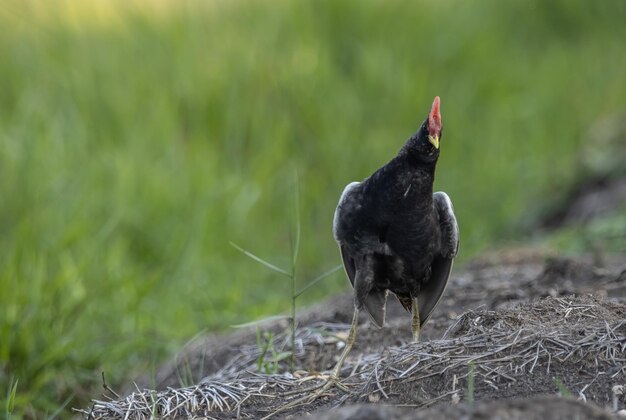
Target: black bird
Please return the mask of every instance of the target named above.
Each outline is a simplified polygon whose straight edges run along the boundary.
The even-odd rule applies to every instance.
[[[420,328],[428,319],[438,303],[446,285],[459,244],[458,228],[451,201],[445,192],[432,193],[436,164],[439,157],[442,128],[439,97],[435,97],[430,113],[415,134],[408,139],[395,158],[361,182],[350,183],[343,191],[334,216],[333,234],[339,246],[345,270],[354,290],[354,315],[348,340],[332,377],[336,382],[341,367],[355,340],[359,311],[365,310],[379,328],[384,325],[386,301],[388,292],[394,293],[406,310],[412,313],[412,328],[414,341],[418,341]]]

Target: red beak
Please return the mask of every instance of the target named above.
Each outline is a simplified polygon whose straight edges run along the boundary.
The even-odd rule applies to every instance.
[[[429,135],[435,137],[439,138],[441,133],[442,125],[440,110],[440,100],[439,96],[436,96],[432,105],[428,120],[428,125]]]

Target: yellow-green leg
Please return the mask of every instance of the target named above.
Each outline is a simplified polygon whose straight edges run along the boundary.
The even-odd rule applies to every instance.
[[[322,387],[310,400],[314,400],[330,388],[335,385],[346,392],[350,392],[347,388],[339,382],[340,372],[343,365],[356,339],[357,330],[359,315],[359,309],[355,306],[352,323],[346,343],[341,355],[337,363],[333,369],[330,377]]]
[[[312,395],[306,395],[293,401],[283,406],[275,412],[263,418],[262,420],[268,419],[278,413],[294,407],[313,402],[334,385],[346,392],[350,392],[350,390],[340,383],[339,379],[341,368],[356,339],[357,330],[359,315],[359,309],[355,306],[352,323],[346,343],[341,355],[337,363],[333,369],[331,375],[326,381],[326,382],[311,388],[284,393],[283,396],[287,396],[296,393],[306,393],[312,391],[317,391]]]
[[[419,341],[420,329],[420,320],[418,298],[413,296],[412,301],[412,324],[413,342],[417,343]]]
[[[352,323],[346,343],[339,359],[325,383],[303,390],[299,390],[296,392],[304,392],[318,390],[312,397],[305,397],[302,399],[297,400],[293,403],[298,403],[305,399],[315,400],[317,398],[324,392],[334,385],[347,392],[350,392],[346,387],[339,383],[340,371],[356,339],[357,330],[359,315],[359,309],[355,306]],[[286,393],[282,396],[290,395],[292,393]]]
[[[331,379],[337,381],[339,378],[341,368],[356,339],[357,330],[359,314],[359,309],[355,306],[351,328],[347,339],[346,344],[340,357],[332,372]]]

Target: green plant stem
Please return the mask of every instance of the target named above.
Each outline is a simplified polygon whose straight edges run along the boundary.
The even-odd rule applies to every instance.
[[[299,190],[299,179],[297,170],[294,171],[295,182],[294,183],[296,231],[295,244],[293,245],[292,254],[291,287],[291,347],[290,370],[294,371],[295,362],[296,344],[296,300],[299,295],[296,289],[296,272],[297,260],[299,252],[301,235],[300,205]]]
[[[296,350],[295,346],[296,338],[296,301],[297,297],[296,292],[296,284],[295,267],[294,269],[294,273],[292,278],[291,295],[292,296],[291,301],[291,346],[290,369],[293,373],[294,370],[295,362],[295,356]]]
[[[469,365],[469,370],[467,380],[467,400],[470,405],[474,405],[474,382],[475,378],[474,365],[475,364],[471,363]]]

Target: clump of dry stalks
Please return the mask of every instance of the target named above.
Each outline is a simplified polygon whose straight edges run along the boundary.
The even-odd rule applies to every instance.
[[[538,383],[532,377],[540,374],[546,377],[585,372],[586,384],[578,377],[576,389],[569,390],[583,400],[588,400],[586,393],[592,390],[593,399],[602,405],[612,401],[616,410],[624,397],[612,395],[610,389],[594,389],[599,377],[610,378],[619,386],[626,375],[626,307],[622,304],[601,301],[591,297],[550,298],[504,310],[492,311],[471,311],[459,316],[441,339],[389,348],[382,353],[354,355],[345,362],[342,383],[351,389],[350,394],[337,390],[318,405],[336,405],[346,401],[376,401],[384,399],[393,404],[406,389],[417,393],[413,406],[428,406],[443,400],[457,401],[468,398],[468,377],[482,395],[491,392],[496,397],[499,392]],[[112,397],[107,400],[95,400],[91,408],[76,410],[91,419],[117,418],[122,419],[225,417],[253,417],[284,412],[284,407],[311,393],[311,384],[323,382],[324,374],[299,371],[277,375],[261,375],[254,372],[259,349],[252,345],[242,347],[226,366],[195,386],[157,391],[139,389],[124,398]],[[319,323],[298,330],[296,338],[299,356],[313,352],[336,351],[338,333],[349,328],[344,324]],[[291,404],[288,411],[298,412],[298,405]],[[287,332],[277,340],[290,340]],[[566,376],[564,380],[570,387],[573,383]]]

